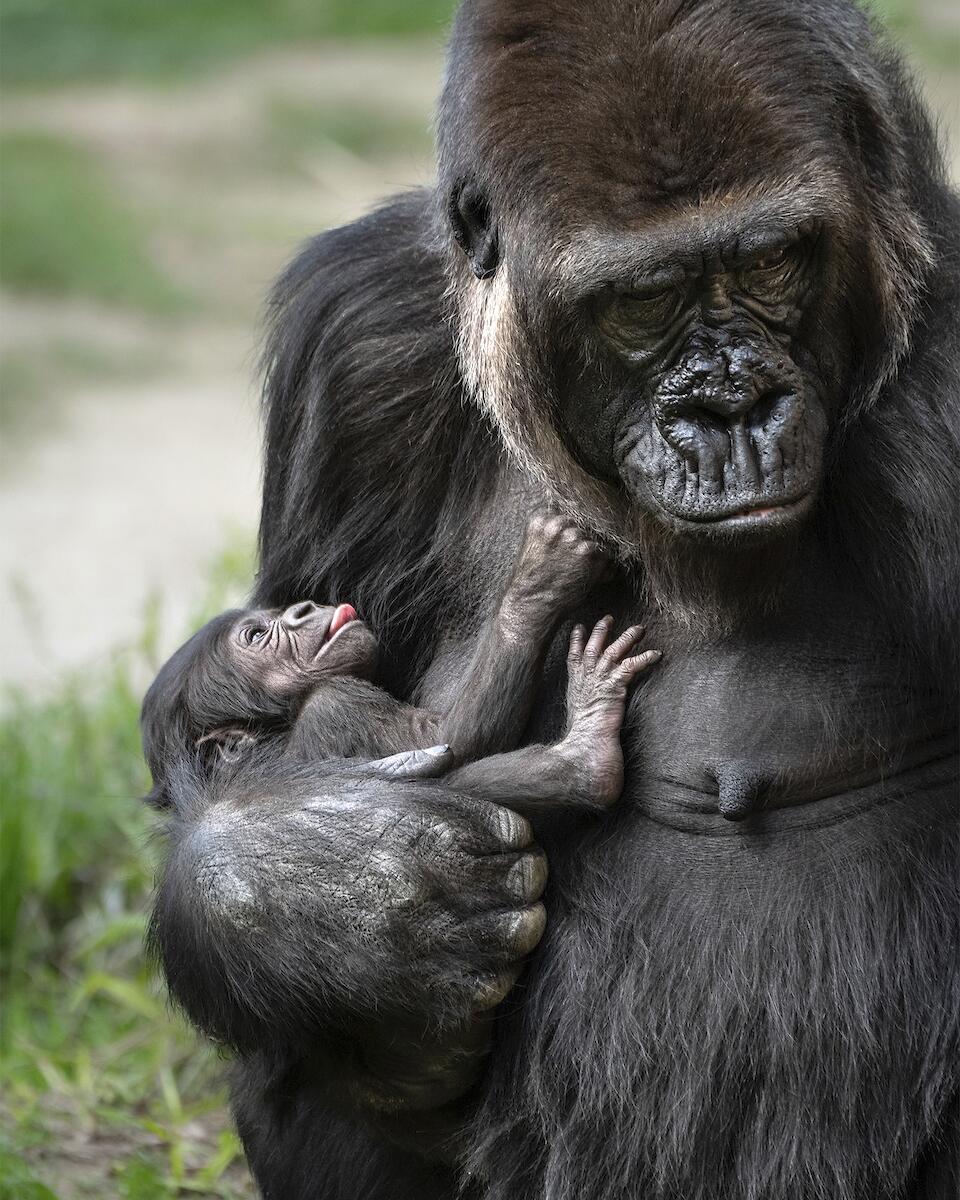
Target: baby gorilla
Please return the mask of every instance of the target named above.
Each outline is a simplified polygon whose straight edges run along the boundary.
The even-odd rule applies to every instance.
[[[573,629],[569,645],[566,733],[558,744],[511,750],[525,725],[547,647],[560,618],[580,601],[605,564],[598,547],[564,517],[545,513],[532,518],[500,604],[478,631],[471,660],[439,713],[402,703],[374,684],[379,643],[348,603],[334,607],[302,602],[283,609],[229,612],[212,620],[171,657],[146,695],[142,718],[145,754],[154,779],[153,803],[166,803],[164,780],[170,765],[193,751],[207,763],[237,759],[265,739],[281,746],[283,755],[297,762],[396,755],[382,767],[405,773],[412,749],[430,749],[459,765],[445,777],[453,787],[482,794],[528,816],[562,808],[605,809],[619,797],[623,781],[623,761],[619,738],[629,683],[661,658],[659,650],[630,655],[644,630],[635,626],[607,645],[613,618],[603,617],[588,638],[582,625]]]

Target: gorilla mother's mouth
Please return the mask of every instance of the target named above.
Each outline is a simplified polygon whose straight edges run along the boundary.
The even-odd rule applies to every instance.
[[[723,525],[727,527],[745,529],[775,526],[790,521],[807,512],[815,496],[812,490],[797,496],[777,501],[765,500],[724,513],[697,515],[685,515],[682,519],[698,525]]]

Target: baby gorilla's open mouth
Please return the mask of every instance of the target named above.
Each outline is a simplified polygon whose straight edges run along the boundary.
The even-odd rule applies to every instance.
[[[335,610],[326,636],[327,640],[332,639],[338,631],[357,618],[356,610],[349,604],[340,604]]]
[[[350,625],[358,620],[358,615],[354,607],[349,604],[340,604],[335,608],[329,625],[324,635],[322,643],[314,658],[318,658],[322,656],[341,632]]]

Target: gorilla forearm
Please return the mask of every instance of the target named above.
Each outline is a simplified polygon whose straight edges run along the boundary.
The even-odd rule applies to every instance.
[[[174,996],[201,1030],[244,1053],[266,1050],[310,1056],[341,1101],[394,1122],[405,1109],[436,1109],[452,1102],[475,1082],[486,1055],[488,1032],[483,1010],[503,997],[543,929],[542,891],[546,877],[527,822],[493,804],[466,799],[440,784],[393,781],[327,767],[295,768],[285,761],[223,778],[210,787],[184,774],[175,792],[181,803],[169,831],[170,850],[158,890],[150,937]],[[402,1042],[417,1052],[397,1054],[393,1034],[410,1026]]]
[[[262,801],[254,809],[243,806],[234,798],[221,798],[191,818],[181,819],[170,832],[170,853],[158,891],[151,932],[172,992],[192,1019],[208,1034],[239,1049],[286,1044],[307,1034],[315,1037],[341,1030],[362,1006],[364,966],[357,956],[342,956],[332,970],[331,956],[341,949],[344,931],[331,902],[340,857],[320,826],[309,828],[304,821],[298,842],[294,828],[278,827],[279,803]],[[323,879],[316,864],[328,861]],[[298,807],[294,800],[286,816],[296,815]]]

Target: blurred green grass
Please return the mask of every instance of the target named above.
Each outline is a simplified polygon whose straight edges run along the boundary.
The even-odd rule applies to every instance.
[[[424,33],[442,35],[453,7],[451,0],[258,0],[5,0],[0,33],[0,70],[6,86],[68,83],[83,80],[180,77],[265,47],[327,38]]]
[[[188,302],[184,294],[170,283],[153,262],[148,252],[146,229],[136,213],[121,202],[94,156],[78,145],[44,133],[17,133],[0,136],[0,164],[3,181],[3,201],[0,214],[0,280],[5,287],[28,294],[89,297],[100,302],[134,307],[160,316],[182,310]]]
[[[162,1200],[189,1192],[230,1200],[251,1194],[237,1142],[225,1116],[221,1064],[167,1008],[161,988],[144,959],[142,945],[158,848],[154,819],[138,801],[149,786],[139,744],[138,719],[142,682],[158,665],[156,606],[146,616],[142,641],[118,654],[99,679],[88,672],[68,680],[56,694],[40,699],[10,692],[0,719],[0,965],[4,1003],[0,1043],[0,1107],[6,1132],[0,1138],[0,1200],[126,1197],[130,1200]],[[250,540],[237,537],[215,563],[190,628],[237,597],[252,575]]]
[[[923,0],[857,0],[861,5],[874,13],[879,20],[894,36],[895,41],[918,57],[928,65],[938,65],[956,71],[960,66],[960,34],[955,27],[951,30],[945,28],[935,29],[924,12]]]

